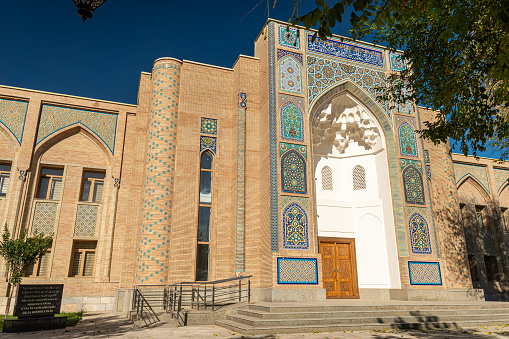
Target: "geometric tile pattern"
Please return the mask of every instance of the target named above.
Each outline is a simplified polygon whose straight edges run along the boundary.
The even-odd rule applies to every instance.
[[[107,146],[112,153],[114,153],[117,119],[118,115],[109,113],[96,112],[85,110],[47,105],[42,105],[41,114],[36,143],[36,145],[54,133],[66,127],[73,125],[82,125],[86,127],[93,133],[99,137]]]
[[[300,193],[305,194],[307,193],[306,172],[306,161],[303,156],[299,153],[292,149],[284,154],[281,158],[281,173],[282,191],[289,193]]]
[[[414,113],[414,109],[413,104],[411,101],[407,101],[403,103],[396,103],[394,109],[399,113],[409,114],[413,115]],[[402,94],[406,96],[408,93],[408,91],[404,90],[402,90]]]
[[[486,189],[489,194],[490,188],[486,168],[487,167],[483,166],[472,165],[468,164],[455,163],[453,164],[456,181],[456,185],[464,178],[467,176],[471,176],[478,182]]]
[[[275,57],[274,22],[270,22],[268,25],[268,43],[269,81],[269,129],[270,163],[270,212],[271,234],[271,252],[278,252],[279,248],[279,231],[278,216],[279,212],[278,199],[278,192],[277,171],[278,167],[277,158],[277,127],[276,123],[277,119],[276,114],[276,92]]]
[[[204,150],[209,149],[207,150],[211,150],[215,155],[216,153],[216,146],[217,142],[216,138],[212,137],[200,136],[200,153]]]
[[[290,51],[278,49],[277,52],[277,59],[278,61],[282,58],[286,56],[291,56],[295,58],[301,66],[303,62],[303,56],[302,54]]]
[[[405,62],[404,62],[399,54],[391,53],[390,54],[390,69],[393,71],[403,71],[406,67]]]
[[[74,236],[83,237],[94,237],[96,228],[98,213],[98,205],[89,205],[81,204],[77,206],[76,220],[74,232]]]
[[[300,42],[300,37],[298,36],[298,32],[296,28],[289,28],[288,26],[282,25],[278,25],[279,39],[278,38],[279,46],[296,49],[299,50],[301,49]]]
[[[417,204],[425,204],[424,190],[422,177],[420,172],[417,168],[412,165],[408,165],[403,172],[403,181],[404,185],[405,199],[406,203]]]
[[[318,284],[317,259],[315,258],[291,258],[277,257],[277,264],[278,284]]]
[[[373,100],[378,103],[389,116],[390,112],[386,103],[377,99],[377,95],[381,92],[377,88],[385,85],[386,77],[385,72],[373,70],[357,66],[308,55],[307,58],[307,72],[308,94],[308,104],[310,108],[312,103],[322,94],[332,87],[346,80],[349,80],[363,89],[368,96]]]
[[[283,91],[299,94],[302,94],[302,66],[294,56],[288,55],[279,59],[279,76],[280,90]]]
[[[418,150],[417,141],[414,130],[406,121],[398,127],[398,133],[400,144],[400,149],[401,155],[405,156],[414,157],[418,157]]]
[[[177,128],[181,65],[178,61],[171,60],[158,62],[152,71],[152,95],[149,115],[147,161],[146,160],[142,219],[139,248],[138,265],[136,275],[136,284],[165,284],[168,279],[169,251],[170,232],[172,223],[173,191],[175,170],[175,155],[177,143]]]
[[[307,214],[304,208],[300,204],[293,202],[284,208],[282,214],[283,248],[288,249],[309,249],[308,220]]]
[[[432,254],[432,249],[428,225],[424,217],[418,213],[414,213],[409,220],[409,231],[411,246],[412,253],[419,254]]]
[[[356,44],[352,44],[329,38],[325,42],[318,38],[313,41],[313,33],[306,33],[307,50],[311,52],[320,53],[361,63],[383,68],[384,66],[384,54],[382,50],[374,49],[365,47],[361,47]]]
[[[421,161],[408,159],[400,158],[400,167],[402,171],[406,166],[411,165],[412,165],[415,167],[422,173],[422,163]]]
[[[408,261],[408,265],[410,281],[410,285],[442,285],[441,275],[439,262],[426,262],[412,261]]]
[[[280,120],[281,128],[281,138],[286,140],[302,142],[304,141],[303,112],[293,103],[289,101],[284,104],[283,105],[280,110],[281,112]]]
[[[279,101],[279,105],[281,108],[283,104],[289,101],[296,105],[303,111],[305,111],[304,102],[304,98],[302,97],[292,95],[283,93],[279,93],[278,96]]]
[[[208,134],[216,135],[217,133],[217,119],[207,118],[203,118],[202,116],[201,121],[201,133]]]
[[[432,178],[431,170],[431,166],[429,165],[424,166],[426,167],[426,173],[429,180],[433,179]]]
[[[281,156],[286,152],[292,149],[297,151],[298,152],[303,155],[304,158],[307,158],[307,147],[304,145],[291,144],[289,143],[280,142],[279,144],[280,146],[280,156]]]
[[[500,192],[503,187],[508,183],[509,175],[509,170],[500,169],[494,168],[495,185],[497,189],[497,192]]]
[[[4,125],[14,136],[20,145],[21,145],[23,134],[25,120],[28,107],[28,102],[14,100],[0,99],[0,123]]]
[[[36,202],[35,205],[33,222],[32,229],[32,235],[43,233],[46,235],[52,235],[54,232],[54,228],[56,221],[58,207],[58,203],[44,202]]]

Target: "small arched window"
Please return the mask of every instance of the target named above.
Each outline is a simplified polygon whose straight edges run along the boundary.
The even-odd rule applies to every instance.
[[[322,190],[328,190],[332,191],[333,189],[333,182],[332,169],[328,166],[326,166],[322,168],[321,172],[321,176]]]
[[[364,167],[360,166],[361,165],[357,165],[353,168],[352,172],[353,182],[353,189],[355,190],[359,190],[366,189],[366,180],[365,171]]]

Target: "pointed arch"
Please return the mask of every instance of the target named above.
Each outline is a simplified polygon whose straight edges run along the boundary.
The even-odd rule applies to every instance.
[[[490,202],[491,200],[489,192],[487,190],[481,182],[473,176],[469,174],[468,174],[461,178],[457,184],[457,190],[460,191],[460,188],[464,188],[469,184],[475,188],[481,196],[486,203]]]
[[[281,177],[282,191],[289,193],[296,193],[307,194],[307,189],[306,162],[303,156],[294,150],[292,149],[284,154],[281,158]]]
[[[349,93],[365,106],[375,117],[380,125],[383,132],[383,140],[387,151],[388,167],[394,211],[399,211],[403,210],[403,200],[401,196],[401,192],[400,173],[397,167],[398,161],[395,139],[395,135],[390,117],[385,111],[381,104],[375,101],[363,88],[349,80],[345,80],[329,89],[323,93],[315,100],[310,104],[309,113],[309,121],[314,121],[325,107],[326,104],[336,97],[345,93]],[[406,222],[402,213],[394,213],[394,218],[396,229],[396,236],[403,239],[407,237],[406,228]],[[399,254],[404,256],[408,255],[408,249],[406,242],[398,244]],[[312,124],[309,122],[309,130],[311,134]]]
[[[109,165],[113,157],[113,156],[107,144],[101,139],[92,131],[85,126],[81,124],[73,124],[75,125],[68,126],[49,136],[40,142],[36,147],[34,155],[34,158],[39,160],[45,152],[49,150],[53,146],[62,141],[70,137],[78,134],[82,134],[84,136],[97,146],[102,152],[107,160]]]
[[[399,143],[400,151],[401,155],[406,156],[413,157],[417,157],[419,156],[417,140],[414,129],[409,123],[405,122],[399,125],[398,130]]]
[[[280,90],[283,91],[298,94],[302,94],[302,65],[296,58],[291,55],[287,55],[279,59],[279,78]]]
[[[403,171],[403,182],[404,186],[405,198],[406,203],[415,204],[419,204],[424,205],[425,203],[423,181],[421,173],[415,166],[409,164]]]
[[[424,216],[419,213],[415,212],[410,216],[409,221],[409,232],[411,248],[412,253],[419,254],[432,254],[432,250],[431,241],[428,224]]]
[[[20,146],[17,139],[15,137],[3,124],[0,124],[0,141],[6,140],[6,144],[0,145],[0,150],[5,151],[6,149],[8,153],[12,152],[12,154],[8,154],[13,157],[15,152]]]
[[[281,138],[285,140],[304,142],[304,115],[301,109],[297,105],[290,101],[288,101],[281,106],[280,111],[280,118]]]
[[[309,243],[308,218],[305,208],[297,202],[292,202],[284,208],[282,217],[283,225],[283,247],[287,249],[309,249]]]

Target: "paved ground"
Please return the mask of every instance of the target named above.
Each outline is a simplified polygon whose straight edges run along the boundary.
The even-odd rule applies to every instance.
[[[299,339],[306,338],[321,339],[344,338],[352,339],[357,338],[362,339],[367,338],[386,339],[413,338],[448,339],[471,338],[481,339],[490,338],[500,338],[509,339],[509,325],[492,327],[480,327],[457,330],[429,330],[425,331],[411,330],[356,331],[295,334],[287,334],[252,336],[244,336],[217,326],[209,325],[202,326],[176,327],[168,323],[156,325],[149,329],[136,329],[125,317],[108,313],[87,313],[79,324],[75,327],[64,330],[44,331],[15,334],[0,333],[0,339],[25,338],[33,339],[40,338],[106,338],[147,339],[152,338],[156,339],[169,338],[173,339],[196,338],[215,339],[219,338],[238,339],[242,338],[251,339]]]

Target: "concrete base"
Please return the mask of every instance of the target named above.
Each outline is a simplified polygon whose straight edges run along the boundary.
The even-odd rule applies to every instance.
[[[360,299],[390,300],[417,301],[485,301],[483,289],[370,289],[360,288]]]
[[[114,306],[113,310],[114,312],[128,314],[132,307],[133,293],[134,289],[121,289],[119,288],[115,290],[114,302]]]
[[[59,329],[66,328],[66,324],[67,316],[57,316],[55,317],[45,317],[33,318],[11,319],[5,319],[3,326],[3,332],[11,333],[22,332],[27,332],[45,330]]]
[[[300,288],[284,289],[274,289],[269,288],[265,289],[252,289],[251,294],[251,302],[263,301],[266,302],[305,302],[303,301],[312,302],[321,302],[326,300],[326,290],[318,288],[310,288],[304,289]]]

